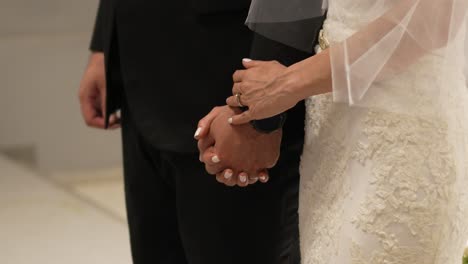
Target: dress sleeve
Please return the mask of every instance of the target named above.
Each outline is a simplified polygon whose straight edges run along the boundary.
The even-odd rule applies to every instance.
[[[349,103],[349,105],[386,107],[385,103],[395,105],[405,102],[410,105],[414,103],[415,98],[411,101],[402,89],[403,85],[396,80],[400,79],[424,81],[423,75],[437,75],[440,82],[444,77],[453,78],[456,70],[462,72],[466,63],[465,50],[468,0],[397,0],[390,5],[378,4],[386,1],[377,1],[371,12],[375,13],[375,20],[344,41],[331,46],[330,50],[331,58],[333,85],[333,97],[335,102]],[[444,87],[439,82],[428,85],[427,89],[420,93],[436,95],[439,88]],[[413,86],[422,87],[421,82]],[[414,77],[402,77],[410,74]],[[396,91],[390,91],[394,85]],[[420,64],[426,65],[425,69]],[[406,108],[399,105],[400,109]],[[428,65],[438,65],[433,67]]]

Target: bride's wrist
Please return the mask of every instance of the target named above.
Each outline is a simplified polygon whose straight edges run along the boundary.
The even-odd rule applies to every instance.
[[[291,99],[298,102],[303,100],[308,97],[305,95],[302,81],[295,70],[287,69],[285,70],[285,71],[282,75],[276,78],[275,83],[276,81],[276,86],[280,89]]]
[[[285,72],[280,78],[281,86],[285,89],[288,94],[294,98],[298,102],[306,99],[311,96],[311,92],[310,83],[307,79],[302,76],[301,71],[296,67],[289,67]]]
[[[327,50],[323,52],[291,66],[288,68],[283,76],[285,80],[286,88],[292,94],[300,101],[312,96],[332,92],[332,86],[331,69],[329,53]]]

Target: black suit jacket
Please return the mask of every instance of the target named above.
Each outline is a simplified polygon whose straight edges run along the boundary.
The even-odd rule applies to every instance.
[[[252,33],[244,25],[250,0],[180,0],[162,1],[140,0],[101,0],[91,45],[91,50],[104,52],[106,60],[107,94],[107,117],[125,102],[142,136],[156,148],[180,152],[196,152],[196,143],[193,139],[193,134],[199,119],[209,112],[213,106],[225,104],[225,98],[231,94],[233,72],[242,67],[241,59],[250,55]],[[253,54],[255,59],[274,59],[277,54],[289,59],[288,48],[263,38],[257,48],[259,56]],[[303,106],[299,105],[295,114],[290,114],[286,126],[299,133],[286,133],[286,143],[290,137],[302,140],[304,116]],[[303,57],[294,55],[289,64]],[[275,53],[280,45],[281,52]]]

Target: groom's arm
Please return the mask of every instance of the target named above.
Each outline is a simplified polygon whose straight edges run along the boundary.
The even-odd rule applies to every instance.
[[[90,50],[94,52],[103,52],[104,50],[104,7],[103,0],[99,1],[99,5],[93,33],[90,46]]]
[[[94,31],[92,35],[91,43],[89,48],[92,51],[87,68],[80,84],[79,95],[79,99],[83,118],[86,124],[91,127],[102,129],[108,128],[113,129],[119,127],[120,120],[115,115],[111,115],[110,118],[106,118],[105,114],[106,104],[106,87],[104,50],[106,39],[107,28],[105,27],[107,17],[106,8],[109,8],[105,5],[107,0],[101,0],[99,4]]]
[[[209,14],[223,12],[228,12],[244,10],[248,9],[252,0],[190,0],[194,9],[200,14]]]

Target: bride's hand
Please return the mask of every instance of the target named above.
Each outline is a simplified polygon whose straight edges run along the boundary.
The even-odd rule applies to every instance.
[[[248,107],[248,110],[229,119],[230,123],[235,125],[247,123],[252,120],[258,120],[268,118],[284,112],[293,107],[302,99],[300,95],[294,91],[292,80],[286,72],[286,67],[275,61],[258,61],[244,60],[243,63],[247,70],[238,70],[233,76],[234,83],[233,90],[233,95],[226,100],[227,104],[233,107],[240,107],[238,99],[235,95],[240,93],[240,103],[244,106]]]

